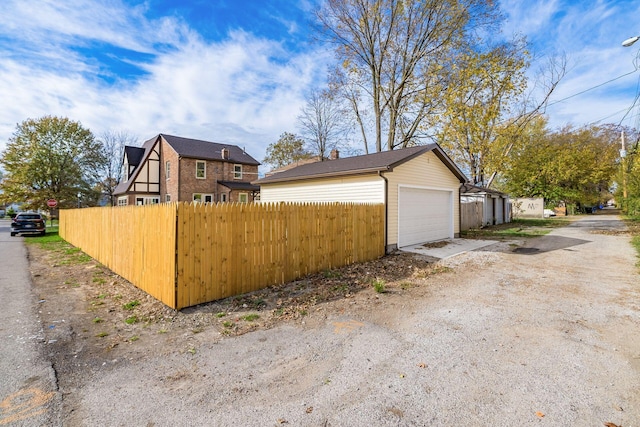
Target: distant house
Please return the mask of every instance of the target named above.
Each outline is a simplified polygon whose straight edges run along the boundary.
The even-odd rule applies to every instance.
[[[234,145],[217,143],[162,134],[160,134],[145,142],[141,147],[125,146],[122,165],[123,169],[122,180],[114,191],[119,206],[134,204],[138,205],[178,201],[194,201],[206,203],[223,202],[250,202],[258,198],[259,187],[250,183],[258,177],[258,167],[260,163],[240,148]]]
[[[461,184],[467,181],[466,176],[444,152],[437,143],[415,147],[301,165],[254,181],[261,189],[261,202],[355,202],[384,203],[386,208],[386,250],[432,241],[441,240],[458,236],[460,231],[459,189]]]

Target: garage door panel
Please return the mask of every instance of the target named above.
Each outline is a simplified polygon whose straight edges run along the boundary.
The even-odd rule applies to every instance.
[[[425,242],[445,239],[452,237],[452,192],[447,191],[405,187],[399,187],[399,226],[398,243],[399,247]]]

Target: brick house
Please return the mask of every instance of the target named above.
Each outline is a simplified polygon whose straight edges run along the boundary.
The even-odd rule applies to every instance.
[[[250,202],[256,200],[259,194],[259,187],[250,183],[258,177],[258,167],[260,163],[238,146],[160,134],[145,142],[141,147],[126,146],[124,151],[122,180],[114,191],[119,206],[135,204],[148,204],[178,201],[195,201],[208,203],[223,202]]]

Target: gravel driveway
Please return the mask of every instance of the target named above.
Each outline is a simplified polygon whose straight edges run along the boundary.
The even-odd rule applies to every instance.
[[[212,332],[185,335],[194,351],[178,352],[164,344],[144,360],[120,358],[99,366],[86,366],[76,373],[75,388],[68,390],[78,401],[62,423],[69,426],[191,426],[195,425],[238,426],[601,426],[605,423],[627,427],[640,424],[640,301],[637,259],[621,222],[611,214],[585,217],[544,237],[522,242],[502,243],[440,261],[452,270],[428,278],[412,287],[410,294],[391,291],[371,297],[366,304],[350,299],[333,303],[331,310],[315,310],[302,322],[256,331],[237,337],[220,337]]]

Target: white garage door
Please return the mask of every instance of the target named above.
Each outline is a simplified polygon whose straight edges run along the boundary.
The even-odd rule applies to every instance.
[[[399,224],[398,247],[402,247],[415,244],[445,239],[453,237],[452,192],[446,191],[404,187],[400,187],[398,204],[399,208]]]

